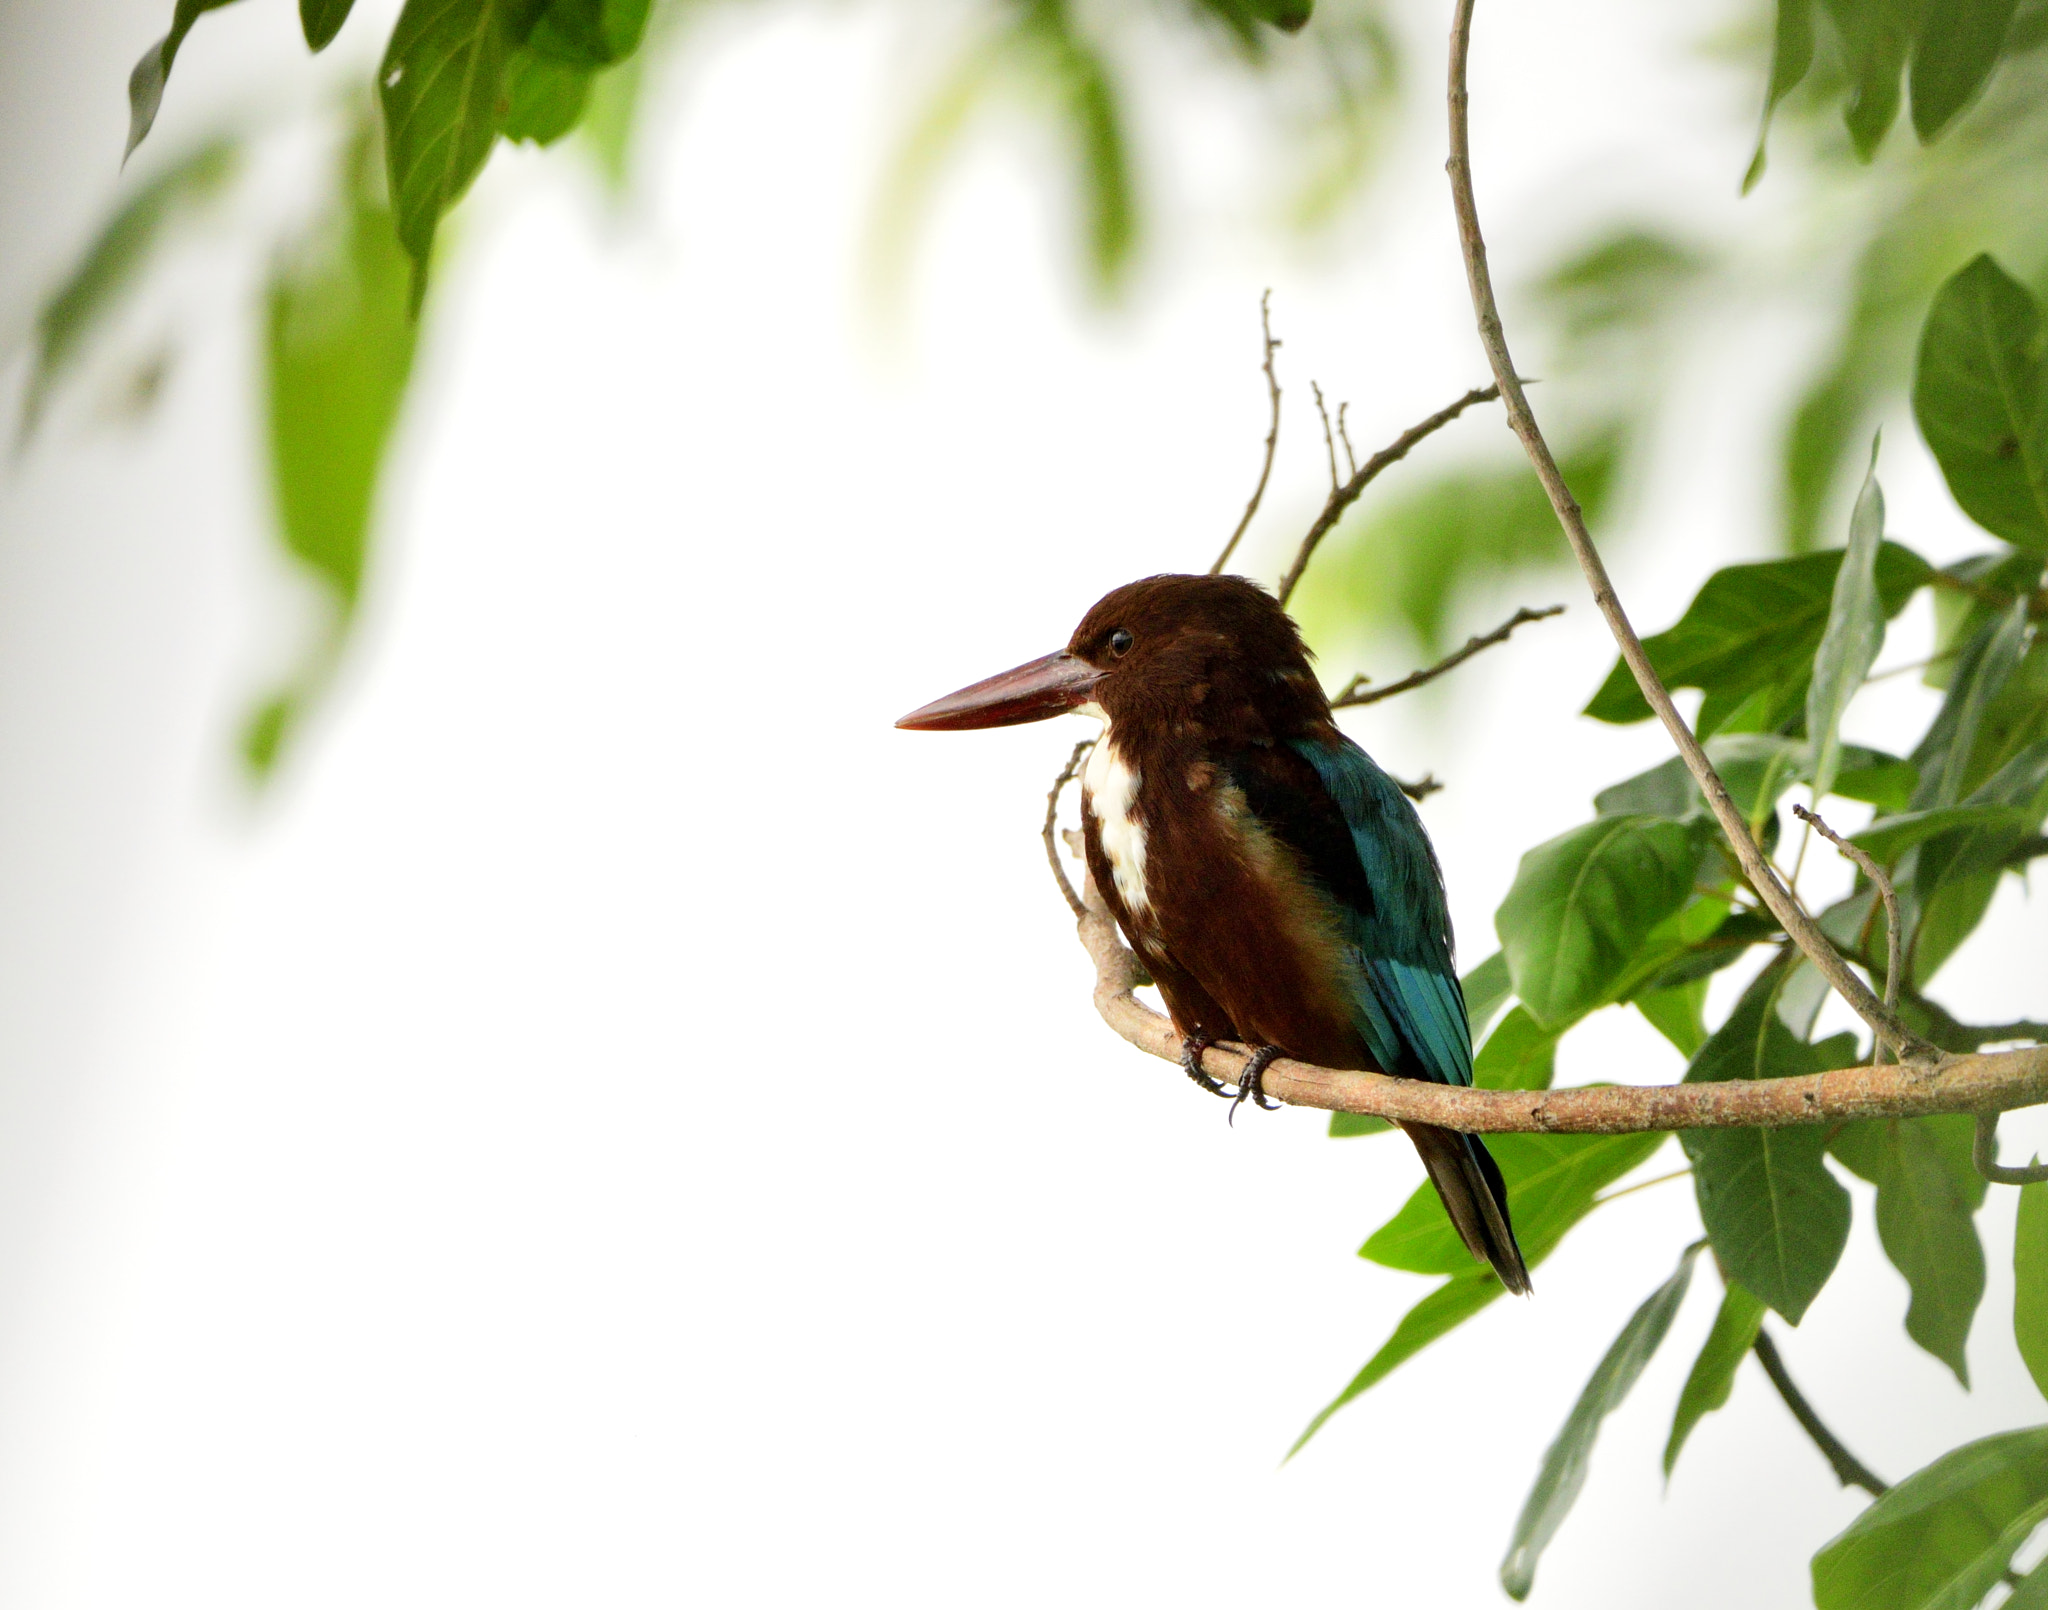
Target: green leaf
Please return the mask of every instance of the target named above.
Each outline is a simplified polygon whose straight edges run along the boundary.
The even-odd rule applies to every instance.
[[[268,289],[266,368],[269,447],[281,533],[286,550],[320,584],[331,607],[330,624],[299,671],[252,716],[244,738],[244,756],[258,779],[270,773],[304,708],[329,675],[357,605],[368,555],[378,480],[410,376],[416,334],[408,303],[409,266],[395,239],[390,213],[375,192],[371,143],[367,134],[358,140],[323,236],[300,255],[279,262]]]
[[[2048,1610],[2048,1562],[2043,1562],[2026,1575],[2010,1596],[2000,1603],[1999,1610]]]
[[[548,146],[571,131],[580,121],[588,99],[593,72],[525,47],[512,54],[506,70],[504,105],[499,131],[508,139]]]
[[[1927,0],[1826,0],[1826,8],[1840,36],[1851,86],[1843,117],[1859,156],[1869,162],[1896,117],[1900,96],[1901,76]]]
[[[1474,1062],[1474,1085],[1482,1089],[1548,1089],[1552,1081],[1558,1033],[1540,1027],[1522,1006],[1510,1010],[1479,1049]]]
[[[298,0],[303,33],[308,46],[315,54],[324,50],[338,34],[352,9],[354,0]]]
[[[1813,0],[1777,0],[1772,63],[1756,148],[1742,182],[1741,190],[1746,196],[1760,180],[1766,167],[1766,144],[1772,119],[1778,105],[1804,78],[1810,66],[1814,49]]]
[[[1887,1256],[1908,1282],[1911,1298],[1904,1328],[1915,1343],[1950,1366],[1965,1389],[1970,1386],[1965,1345],[1985,1284],[1985,1262],[1973,1215],[1984,1199],[1986,1184],[1971,1162],[1974,1120],[1964,1115],[1942,1115],[1909,1120],[1885,1119],[1846,1125],[1829,1142],[1830,1152],[1853,1172],[1878,1188],[1876,1215],[1878,1231]]]
[[[1135,183],[1123,123],[1121,99],[1114,76],[1100,52],[1075,29],[1063,0],[1034,0],[1026,27],[1040,47],[1040,56],[1066,121],[1075,157],[1076,189],[1081,200],[1089,264],[1100,292],[1116,291],[1133,260],[1138,236]]]
[[[1813,1558],[1812,1576],[1816,1610],[1970,1610],[1997,1584],[2015,1552],[2048,1511],[2048,1427],[2000,1433],[1951,1451],[1878,1498]]]
[[[1432,1187],[1424,1183],[1389,1224],[1366,1243],[1402,1261],[1388,1265],[1428,1272],[1456,1271],[1449,1280],[1421,1300],[1347,1386],[1315,1418],[1290,1450],[1290,1459],[1335,1412],[1371,1388],[1410,1357],[1484,1308],[1504,1290],[1491,1269],[1475,1263],[1453,1230]],[[1661,1134],[1603,1136],[1499,1134],[1487,1142],[1508,1186],[1517,1236],[1531,1269],[1541,1263],[1597,1202],[1597,1192],[1647,1161],[1666,1140]],[[1360,1255],[1387,1261],[1362,1247]]]
[[[1512,997],[1512,986],[1505,953],[1497,951],[1466,973],[1460,980],[1470,1031],[1475,1040],[1484,1035],[1494,1018]]]
[[[618,63],[637,51],[646,27],[650,9],[649,0],[547,0],[525,42],[534,52],[589,71]]]
[[[379,70],[390,192],[399,240],[414,262],[414,302],[423,294],[427,266],[440,219],[461,197],[482,167],[497,136],[508,63],[535,15],[533,0],[406,0]]]
[[[1685,1130],[1679,1138],[1693,1164],[1696,1193],[1703,1221],[1724,1271],[1796,1325],[1830,1276],[1846,1243],[1851,1213],[1850,1197],[1824,1165],[1825,1134],[1817,1125],[1777,1129]],[[1788,969],[1782,961],[1765,970],[1694,1059],[1685,1082],[1785,1077],[1842,1065],[1837,1056],[1853,1053],[1853,1042],[1813,1046],[1794,1038],[1774,1009]]]
[[[1858,746],[1844,744],[1842,748],[1842,768],[1836,776],[1833,791],[1837,796],[1873,804],[1882,812],[1905,811],[1918,781],[1919,771],[1910,761]]]
[[[1643,940],[1656,925],[1679,910],[1689,897],[1700,850],[1691,832],[1681,824],[1646,815],[1603,817],[1528,851],[1495,920],[1518,998],[1539,1025],[1560,1030],[1606,1000],[1643,960]]]
[[[1668,1481],[1683,1447],[1700,1420],[1707,1414],[1723,1408],[1730,1397],[1737,1369],[1755,1341],[1767,1305],[1738,1283],[1728,1282],[1716,1319],[1682,1389],[1663,1456],[1663,1472]]]
[[[1763,727],[1774,728],[1802,709],[1814,659],[1825,630],[1842,553],[1835,551],[1725,568],[1712,574],[1675,626],[1644,641],[1644,648],[1669,687],[1700,687],[1706,694],[1696,726],[1703,738],[1721,730],[1752,695],[1765,695]],[[1876,560],[1876,580],[1885,618],[1893,617],[1933,573],[1923,559],[1895,543],[1884,542]],[[1600,720],[1623,724],[1649,718],[1652,713],[1625,664],[1618,661],[1584,712]]]
[[[37,317],[33,365],[24,401],[20,435],[25,442],[38,426],[53,391],[147,263],[169,225],[188,208],[215,197],[235,170],[239,149],[233,140],[220,139],[207,143],[136,189],[98,234],[62,284],[45,301]]]
[[[1639,1306],[1596,1367],[1555,1440],[1546,1451],[1535,1482],[1521,1512],[1499,1573],[1503,1589],[1516,1601],[1525,1600],[1532,1587],[1537,1564],[1582,1490],[1601,1423],[1624,1401],[1666,1335],[1687,1290],[1693,1266],[1702,1242],[1686,1248],[1673,1275]]]
[[[1989,256],[1980,254],[1948,281],[1936,295],[1921,335],[1913,395],[1914,414],[1959,506],[1983,528],[2030,552],[2048,552],[2048,408],[2043,408],[2048,369],[2044,367],[2039,311],[2032,295]]]
[[[1884,817],[1849,839],[1886,866],[1894,865],[1910,848],[1936,836],[1962,828],[2000,831],[2010,828],[2015,841],[2032,826],[2030,813],[2012,807],[1962,804]]]
[[[1637,994],[1632,1002],[1644,1018],[1690,1060],[1708,1038],[1703,1016],[1708,980],[1702,976],[1687,982]]]
[[[1288,33],[1297,33],[1311,18],[1311,8],[1307,0],[1197,0],[1204,9],[1227,25],[1232,33],[1246,46],[1256,52],[1261,44],[1257,30],[1260,23]]]
[[[1877,590],[1875,564],[1883,534],[1885,511],[1883,495],[1875,474],[1878,444],[1873,442],[1871,463],[1852,515],[1848,539],[1833,585],[1829,615],[1815,659],[1806,699],[1806,725],[1810,750],[1809,773],[1816,798],[1831,793],[1841,764],[1840,721],[1875,661],[1885,635],[1885,617]]]
[[[131,73],[128,88],[131,122],[123,159],[125,163],[152,128],[173,63],[185,39],[201,14],[228,4],[234,0],[177,0],[170,33],[143,53]]]
[[[2013,1327],[2020,1354],[2040,1391],[2048,1396],[2048,1183],[2031,1183],[2020,1188],[2014,1258],[2015,1292]]]
[[[1932,143],[1963,108],[1976,98],[1996,65],[2017,6],[2017,0],[1944,0],[1930,5],[1913,53],[1909,77],[1914,127],[1923,144]]]
[[[1986,622],[1984,630],[1963,649],[1942,706],[1911,757],[1922,775],[1911,802],[1915,811],[1950,806],[1960,801],[1974,771],[1981,729],[2027,653],[2027,600],[2017,599],[2003,616]]]

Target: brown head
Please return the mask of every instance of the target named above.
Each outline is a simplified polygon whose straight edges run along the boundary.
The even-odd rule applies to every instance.
[[[1018,724],[1092,706],[1126,734],[1191,728],[1240,741],[1296,735],[1329,721],[1329,708],[1295,624],[1273,597],[1246,579],[1230,576],[1158,575],[1115,589],[1089,610],[1065,649],[937,700],[898,720],[897,727],[919,730],[960,730]]]

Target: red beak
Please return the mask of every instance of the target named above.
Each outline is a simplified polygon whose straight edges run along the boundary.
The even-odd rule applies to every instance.
[[[894,723],[900,729],[949,731],[988,728],[1034,722],[1067,712],[1087,703],[1102,672],[1088,662],[1063,650],[971,685],[917,709]]]

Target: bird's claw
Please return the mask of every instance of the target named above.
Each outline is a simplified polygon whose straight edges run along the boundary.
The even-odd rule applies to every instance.
[[[1263,1089],[1263,1075],[1272,1062],[1280,1056],[1280,1048],[1266,1044],[1254,1050],[1240,1071],[1237,1091],[1229,1113],[1229,1122],[1234,1126],[1235,1111],[1249,1098],[1262,1110],[1278,1110],[1282,1103],[1267,1099]]]
[[[1203,1068],[1202,1054],[1213,1042],[1199,1036],[1189,1036],[1182,1039],[1181,1066],[1191,1080],[1210,1094],[1226,1098],[1232,1095],[1231,1089],[1214,1078]]]

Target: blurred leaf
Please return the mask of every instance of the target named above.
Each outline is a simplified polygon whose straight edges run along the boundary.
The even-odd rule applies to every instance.
[[[1845,1245],[1850,1221],[1850,1198],[1824,1166],[1825,1133],[1815,1125],[1778,1129],[1685,1130],[1679,1137],[1692,1163],[1701,1216],[1724,1271],[1796,1325],[1831,1274]],[[1786,1077],[1843,1065],[1854,1053],[1853,1039],[1813,1046],[1794,1038],[1773,1009],[1787,969],[1782,961],[1766,969],[1694,1059],[1685,1082]]]
[[[1912,962],[1910,983],[1917,989],[1925,989],[1938,971],[1982,921],[1996,891],[1999,875],[1996,871],[1965,872],[1948,878],[1927,897],[1917,923],[1913,923],[1909,949]]]
[[[1707,693],[1695,725],[1702,737],[1712,736],[1751,694],[1765,693],[1781,721],[1801,709],[1815,656],[1826,626],[1843,553],[1835,551],[1722,568],[1711,576],[1673,627],[1644,641],[1644,648],[1669,687],[1699,687]],[[1876,559],[1876,582],[1885,618],[1895,615],[1932,573],[1925,561],[1896,543],[1884,542]],[[1625,664],[1618,660],[1584,713],[1602,721],[1625,723],[1648,719],[1652,713]]]
[[[1746,196],[1762,178],[1766,164],[1766,147],[1771,121],[1778,105],[1805,76],[1812,61],[1814,41],[1813,0],[1777,0],[1772,61],[1756,148],[1742,182],[1741,191]]]
[[[1737,1282],[1730,1281],[1708,1336],[1683,1386],[1662,1460],[1663,1472],[1668,1481],[1686,1441],[1702,1417],[1725,1406],[1730,1397],[1736,1370],[1753,1345],[1767,1306]]]
[[[422,297],[434,239],[442,216],[458,201],[482,167],[497,136],[508,63],[537,14],[537,0],[405,0],[379,70],[390,193],[398,238],[414,262],[414,305]]]
[[[512,54],[507,64],[504,83],[504,108],[498,128],[507,139],[548,146],[571,131],[582,117],[592,83],[593,71],[523,47]]]
[[[1566,1234],[1594,1205],[1597,1191],[1645,1162],[1667,1139],[1661,1134],[1605,1136],[1500,1134],[1487,1139],[1509,1189],[1518,1238],[1531,1269],[1549,1255]],[[1373,1241],[1403,1224],[1398,1240],[1408,1267],[1427,1262],[1460,1270],[1411,1309],[1392,1334],[1340,1394],[1315,1416],[1288,1453],[1291,1459],[1334,1413],[1374,1386],[1407,1359],[1487,1306],[1504,1291],[1492,1269],[1474,1262],[1459,1241],[1455,1262],[1446,1255],[1444,1238],[1457,1240],[1431,1187],[1425,1184]],[[1423,1192],[1434,1224],[1424,1211]]]
[[[1996,65],[2017,6],[2017,0],[1940,0],[1929,4],[1911,62],[1910,79],[1913,123],[1922,144],[1934,141],[1958,113],[1978,95]]]
[[[1099,51],[1076,30],[1064,0],[1033,0],[1025,24],[1026,34],[1036,42],[1073,140],[1089,263],[1100,291],[1113,292],[1132,263],[1138,235],[1134,181],[1123,123],[1121,100],[1113,75]]]
[[[358,602],[368,553],[379,475],[410,376],[416,331],[408,309],[408,263],[395,238],[391,214],[375,191],[371,140],[359,138],[323,238],[276,266],[269,288],[266,369],[270,456],[284,547],[323,585],[333,609],[332,626],[298,672],[253,716],[243,744],[248,765],[260,779],[272,769],[297,720],[330,671]]]
[[[1982,253],[1944,285],[1929,312],[1921,339],[1913,397],[1915,416],[1959,506],[1985,529],[2029,551],[2048,551],[2048,381],[2038,310],[2031,294]]]
[[[1876,1224],[1887,1256],[1907,1281],[1912,1295],[1904,1326],[1909,1336],[1930,1354],[1948,1364],[1964,1387],[1970,1386],[1965,1345],[1984,1288],[1985,1263],[1973,1216],[1984,1200],[1985,1183],[1971,1161],[1974,1121],[1968,1116],[1950,1114],[1906,1120],[1876,1120],[1846,1125],[1830,1140],[1829,1150],[1855,1174],[1877,1187]]]
[[[564,63],[591,70],[617,64],[639,49],[650,12],[650,0],[546,0],[525,41],[529,49]]]
[[[123,159],[125,163],[152,128],[173,63],[185,39],[201,14],[228,4],[234,0],[177,0],[171,27],[166,37],[145,51],[131,73],[128,88],[131,122]]]
[[[1849,837],[1882,864],[1894,865],[1907,850],[1924,841],[1957,828],[2011,829],[2015,841],[2032,825],[2026,812],[2004,807],[1965,804],[1914,812],[1881,819],[1871,827]]]
[[[338,34],[351,11],[354,0],[298,0],[303,34],[308,47],[315,53],[323,51]]]
[[[1256,46],[1258,42],[1257,26],[1263,24],[1289,34],[1298,33],[1311,19],[1312,7],[1308,0],[1197,0],[1198,7],[1221,20],[1244,44]]]
[[[1858,155],[1868,162],[1896,117],[1901,91],[1901,76],[1928,0],[1823,0],[1839,34],[1850,81],[1844,120]]]
[[[1833,585],[1830,608],[1807,692],[1806,723],[1811,755],[1809,773],[1816,799],[1831,794],[1841,761],[1840,721],[1873,664],[1885,636],[1885,617],[1877,591],[1875,563],[1883,535],[1885,512],[1883,495],[1875,474],[1878,444],[1873,442],[1871,464],[1851,518],[1848,538]]]
[[[1643,940],[1650,930],[1681,907],[1689,897],[1699,848],[1687,827],[1655,816],[1605,816],[1527,851],[1495,919],[1518,997],[1537,1023],[1558,1030],[1607,1000],[1644,961]]]
[[[2031,1183],[2020,1188],[2014,1257],[2015,1293],[2013,1326],[2018,1349],[2039,1391],[2048,1396],[2048,1183]]]
[[[1880,1496],[1813,1558],[1813,1596],[1818,1610],[1970,1610],[1998,1583],[2015,1552],[2048,1511],[2048,1427],[2002,1433],[1955,1449]]]
[[[1553,1079],[1557,1033],[1539,1027],[1524,1007],[1517,1006],[1505,1016],[1477,1052],[1474,1064],[1474,1083],[1477,1088],[1504,1089],[1548,1089]]]
[[[1516,1601],[1525,1600],[1532,1587],[1537,1564],[1582,1490],[1601,1422],[1623,1402],[1667,1333],[1684,1296],[1701,1242],[1686,1248],[1673,1275],[1639,1306],[1596,1367],[1556,1439],[1547,1450],[1535,1482],[1521,1512],[1499,1573],[1503,1589]]]
[[[1702,976],[1690,981],[1637,994],[1632,1002],[1642,1016],[1688,1059],[1695,1055],[1708,1037],[1703,1015],[1708,979]]]
[[[1962,650],[1942,705],[1911,758],[1920,771],[1920,781],[1910,803],[1918,811],[1954,805],[1965,793],[1985,714],[2003,692],[2026,651],[2028,627],[2025,600],[2016,600],[2003,617],[1988,621],[1977,637]]]
[[[236,140],[222,138],[210,141],[137,188],[94,238],[67,278],[45,301],[37,317],[32,370],[25,395],[20,435],[25,442],[37,428],[52,392],[145,266],[168,225],[186,209],[215,196],[234,172],[239,153]]]
[[[1842,745],[1842,768],[1836,777],[1833,791],[1837,796],[1873,804],[1882,812],[1904,811],[1918,782],[1918,771],[1910,761],[1855,745]]]

